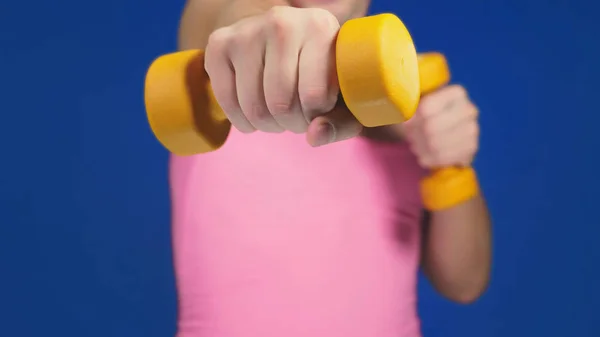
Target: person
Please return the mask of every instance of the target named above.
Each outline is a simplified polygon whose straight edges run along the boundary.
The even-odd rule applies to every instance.
[[[425,212],[419,191],[419,181],[434,167],[471,164],[478,147],[478,110],[462,86],[451,85],[423,97],[414,118],[400,125],[364,129],[338,102],[339,89],[336,77],[333,46],[341,23],[367,14],[369,2],[365,0],[188,0],[180,22],[179,49],[205,48],[205,68],[210,77],[215,97],[234,126],[225,145],[217,151],[199,155],[171,158],[170,167],[175,275],[178,292],[177,337],[420,337],[416,289],[418,273],[421,267],[434,287],[444,296],[459,303],[472,303],[486,290],[490,271],[490,220],[483,194],[447,210]]]

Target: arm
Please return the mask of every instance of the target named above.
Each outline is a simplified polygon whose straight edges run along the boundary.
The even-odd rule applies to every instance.
[[[199,48],[204,48],[207,44],[208,38],[213,31],[219,28],[227,26],[247,17],[257,15],[265,12],[273,6],[289,5],[288,0],[188,0],[185,6],[183,14],[180,22],[178,44],[180,50]]]
[[[424,225],[422,264],[425,273],[433,285],[442,295],[456,302],[467,303],[475,301],[487,287],[490,271],[491,247],[490,220],[484,197],[480,195],[464,203],[451,208],[426,214]],[[423,97],[417,113],[411,120],[399,125],[370,130],[367,136],[375,139],[391,141],[408,141],[421,166],[428,169],[458,165],[463,166],[471,164],[478,147],[479,126],[477,121],[478,109],[470,100],[464,88],[455,85],[442,88]]]
[[[489,279],[491,261],[491,227],[489,214],[483,196],[479,196],[462,204],[449,209],[425,214],[424,229],[422,263],[425,274],[436,290],[449,299],[461,303],[470,303],[476,300],[486,289]]]
[[[491,221],[483,195],[479,196],[462,204],[449,209],[433,212],[425,211],[423,221],[422,267],[425,274],[436,290],[445,297],[453,301],[466,304],[475,301],[485,290],[489,281],[491,262]],[[396,127],[366,128],[362,135],[377,141],[397,142],[402,140],[400,128]]]

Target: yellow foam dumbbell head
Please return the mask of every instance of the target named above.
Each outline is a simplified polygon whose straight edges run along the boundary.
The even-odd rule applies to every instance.
[[[341,27],[336,46],[336,62],[338,78],[342,95],[347,107],[364,127],[374,127],[399,123],[411,118],[415,111],[419,102],[420,92],[418,63],[416,50],[408,30],[399,18],[391,14],[378,15],[350,20]]]
[[[422,96],[436,90],[448,84],[450,80],[450,70],[446,59],[443,54],[435,52],[430,52],[426,53],[418,54],[418,62],[420,82],[420,92]]]
[[[171,152],[178,155],[190,155],[212,151],[221,147],[227,138],[231,125],[213,95],[208,76],[204,69],[204,53],[200,50],[190,50],[161,56],[154,61],[147,72],[145,84],[145,102],[148,120],[152,130],[159,141]]]

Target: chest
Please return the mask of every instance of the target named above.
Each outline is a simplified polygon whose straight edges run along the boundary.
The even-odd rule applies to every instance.
[[[305,143],[303,135],[254,134],[249,136],[233,132],[225,147],[216,152],[195,157],[175,159],[172,166],[173,184],[177,212],[187,212],[188,216],[197,217],[196,223],[214,234],[256,245],[277,243],[285,246],[306,239],[313,244],[352,241],[356,239],[391,237],[405,238],[414,242],[421,215],[421,207],[418,183],[422,173],[409,151],[401,145],[383,145],[360,139],[347,141],[319,148],[312,148]]]
[[[403,309],[399,307],[405,305],[411,308],[419,256],[421,205],[419,201],[418,184],[421,172],[409,152],[398,146],[384,148],[363,140],[353,140],[317,149],[309,148],[300,135],[274,135],[246,136],[234,134],[227,145],[218,152],[190,158],[173,158],[171,170],[174,240],[177,264],[181,275],[201,276],[201,281],[194,280],[195,296],[217,298],[216,303],[236,302],[222,308],[239,307],[240,298],[250,305],[268,296],[276,302],[272,303],[273,315],[285,309],[294,308],[305,314],[320,306],[338,314],[340,318],[364,312],[363,307],[373,308],[375,322]]]

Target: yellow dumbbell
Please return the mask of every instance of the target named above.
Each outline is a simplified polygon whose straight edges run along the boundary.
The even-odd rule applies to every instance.
[[[415,112],[422,92],[431,91],[449,82],[449,71],[444,57],[440,54],[424,54],[418,58],[411,36],[402,22],[391,13],[349,20],[341,27],[336,43],[336,65],[341,94],[347,107],[363,126],[372,127],[396,124],[410,119]],[[157,139],[171,152],[178,155],[192,155],[216,150],[224,144],[232,126],[213,95],[208,76],[204,70],[204,55],[202,50],[189,50],[161,56],[154,61],[147,72],[145,87],[145,99],[148,121]],[[473,170],[469,168],[444,168],[435,171],[422,182],[422,192],[426,208],[433,210],[442,209],[461,203],[477,194],[477,181]]]
[[[425,207],[430,210],[439,210],[448,208],[454,206],[470,199],[478,194],[479,188],[475,170],[471,167],[447,167],[433,170],[432,173],[421,181],[421,192]],[[436,90],[445,85],[450,81],[450,71],[445,57],[439,53],[427,53],[418,55],[419,65],[421,96]]]
[[[342,95],[349,109],[363,125],[369,127],[400,123],[412,116],[419,101],[419,77],[415,47],[407,30],[398,18],[390,14],[384,14],[349,21],[342,26],[337,39],[336,63]],[[189,50],[161,56],[154,61],[147,72],[145,87],[145,97],[148,120],[156,137],[170,151],[179,155],[189,155],[214,151],[224,144],[230,129],[230,123],[213,96],[208,76],[204,70],[204,55],[202,50]]]

